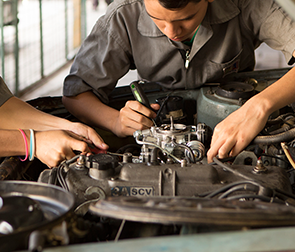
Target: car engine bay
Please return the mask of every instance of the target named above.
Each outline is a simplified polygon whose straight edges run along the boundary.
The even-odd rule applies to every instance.
[[[1,180],[0,187],[0,244],[5,240],[5,246],[0,245],[2,251],[10,251],[18,249],[28,249],[32,251],[39,251],[46,247],[95,242],[116,241],[120,239],[201,233],[248,229],[295,226],[295,216],[294,172],[295,166],[295,108],[292,104],[274,113],[268,121],[265,127],[246,149],[237,156],[224,159],[215,158],[213,163],[207,164],[206,155],[215,125],[241,106],[248,99],[265,88],[283,75],[288,69],[250,72],[236,74],[224,83],[207,83],[199,90],[183,90],[165,91],[156,83],[141,83],[150,102],[157,102],[161,106],[153,126],[149,129],[134,132],[133,137],[120,139],[109,132],[96,129],[110,147],[109,151],[88,156],[78,153],[73,159],[64,161],[57,167],[49,169],[37,159],[32,162],[21,162],[15,157],[8,157],[1,160],[0,169]],[[74,121],[78,120],[65,110],[59,97],[45,97],[27,102],[45,112]],[[115,88],[110,98],[110,106],[120,109],[127,100],[134,99],[128,87]],[[17,245],[14,240],[20,241]]]

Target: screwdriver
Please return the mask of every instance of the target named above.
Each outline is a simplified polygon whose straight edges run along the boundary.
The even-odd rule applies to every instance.
[[[140,84],[143,81],[135,81],[130,84],[130,88],[135,99],[142,104],[151,110],[153,111],[155,111],[151,108],[150,103],[147,97]],[[156,127],[157,125],[154,119],[147,117],[153,122]]]

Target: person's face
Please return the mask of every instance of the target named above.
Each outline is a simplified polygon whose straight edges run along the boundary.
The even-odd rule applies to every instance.
[[[172,40],[177,41],[181,41],[190,40],[193,36],[196,30],[202,21],[206,13],[208,7],[208,3],[215,0],[202,0],[198,3],[190,2],[182,9],[176,9],[170,10],[165,8],[156,0],[144,0],[145,5],[147,13],[152,19],[157,26],[161,31],[165,35]]]

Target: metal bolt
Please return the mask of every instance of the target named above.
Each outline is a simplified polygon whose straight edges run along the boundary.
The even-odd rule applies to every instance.
[[[254,167],[253,172],[258,174],[261,173],[266,173],[268,170],[264,165],[262,161],[263,160],[257,160],[256,166]]]
[[[123,156],[123,163],[131,163],[132,161],[132,153],[131,153],[127,152],[129,153],[124,153]]]
[[[76,168],[77,169],[84,169],[85,165],[85,160],[86,162],[85,157],[85,155],[80,155],[77,161]]]
[[[188,160],[184,159],[182,160],[181,161],[181,167],[186,167],[187,165],[187,161]]]

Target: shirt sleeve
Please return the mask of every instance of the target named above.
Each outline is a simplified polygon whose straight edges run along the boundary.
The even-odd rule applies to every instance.
[[[128,35],[122,26],[126,20],[122,20],[114,17],[110,18],[106,15],[98,20],[89,35],[83,43],[72,65],[70,73],[65,79],[63,89],[63,95],[68,96],[74,96],[87,91],[92,91],[102,102],[107,103],[109,95],[115,87],[118,80],[128,72],[132,63],[132,57],[130,53],[130,49],[127,45]]]
[[[9,98],[13,97],[13,95],[6,85],[3,79],[0,76],[0,106],[2,106]]]
[[[253,31],[256,37],[262,42],[264,42],[273,49],[281,51],[284,55],[287,63],[292,58],[292,54],[295,49],[295,23],[281,7],[277,5],[274,1],[270,0],[243,0],[245,1],[240,1],[243,19],[249,29]]]

